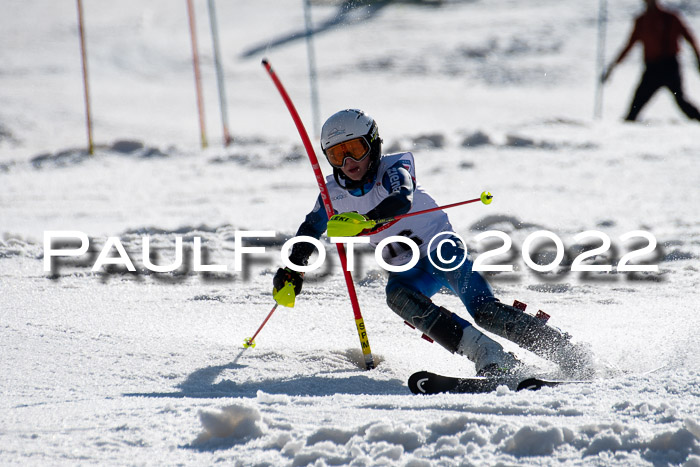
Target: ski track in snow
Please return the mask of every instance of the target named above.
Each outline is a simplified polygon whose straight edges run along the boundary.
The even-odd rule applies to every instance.
[[[10,2],[0,24],[5,57],[0,79],[0,303],[0,465],[208,465],[219,462],[236,465],[700,465],[700,353],[697,310],[700,247],[699,126],[684,120],[667,95],[656,97],[638,125],[620,123],[638,76],[638,55],[621,65],[606,89],[604,120],[590,122],[596,11],[577,2],[446,2],[441,7],[398,2],[375,10],[365,19],[328,28],[316,36],[323,117],[343,107],[361,107],[377,118],[387,152],[410,150],[416,155],[418,180],[443,204],[493,191],[494,204],[451,209],[450,220],[474,253],[489,249],[472,238],[490,228],[506,232],[513,239],[515,272],[490,277],[497,297],[507,302],[515,298],[552,315],[551,322],[590,344],[601,365],[593,382],[518,393],[502,388],[493,394],[413,396],[405,385],[411,373],[423,369],[451,375],[474,375],[473,364],[423,340],[386,307],[384,294],[385,274],[362,248],[355,281],[377,368],[366,372],[337,259],[330,243],[325,267],[308,275],[294,309],[279,308],[248,351],[240,348],[272,308],[270,290],[282,243],[293,236],[318,193],[309,163],[285,109],[256,58],[242,58],[244,52],[302,27],[303,11],[295,2],[221,2],[218,6],[235,144],[222,149],[213,130],[208,150],[198,148],[185,8],[172,8],[168,2],[85,3],[97,143],[94,157],[80,148],[83,122],[75,11],[59,2]],[[574,235],[591,229],[610,236],[614,249],[595,261],[613,265],[634,246],[619,240],[626,231],[647,230],[659,241],[650,261],[659,265],[659,273],[574,274],[561,267],[555,274],[537,275],[518,257],[525,237],[538,229],[552,230],[575,255]],[[305,45],[301,39],[266,51],[305,120],[310,121]],[[52,273],[43,271],[44,231],[80,230],[91,238],[87,255],[54,261]],[[216,127],[218,109],[205,5],[196,2],[209,129]],[[621,46],[640,1],[625,0],[610,10],[608,58]],[[90,270],[108,237],[118,237],[137,268],[132,274],[119,267]],[[246,240],[267,250],[235,271],[235,231],[272,230],[277,236]],[[184,264],[172,273],[153,273],[144,266],[142,237],[149,236],[153,262],[168,265],[175,259],[176,236],[184,241]],[[193,238],[201,237],[205,264],[227,265],[227,272],[193,272]],[[686,46],[686,89],[691,99],[700,100],[700,81]],[[700,9],[688,2],[676,2],[696,34],[700,34]],[[553,374],[553,366],[502,341],[539,372]],[[314,4],[314,21],[333,19],[336,4]],[[441,292],[434,301],[466,316],[456,296]],[[540,259],[550,262],[553,252],[544,250]]]

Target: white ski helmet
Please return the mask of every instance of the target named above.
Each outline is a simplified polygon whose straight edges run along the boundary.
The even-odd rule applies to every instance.
[[[381,155],[381,139],[378,132],[378,126],[372,117],[357,109],[346,109],[333,114],[324,124],[321,133],[321,147],[326,158],[333,168],[334,177],[339,185],[349,189],[359,187],[374,179],[378,168]],[[366,152],[357,155],[355,159],[360,160],[370,156],[370,162],[367,173],[362,180],[354,181],[346,177],[340,169],[344,162],[346,156],[334,157],[332,148],[342,143],[355,144]],[[343,183],[339,182],[342,178]]]

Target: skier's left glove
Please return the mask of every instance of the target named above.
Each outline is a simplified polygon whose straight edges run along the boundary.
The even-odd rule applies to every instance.
[[[350,237],[355,236],[368,229],[372,229],[376,225],[375,221],[370,219],[366,216],[354,211],[333,215],[329,220],[327,226],[327,233],[329,237]]]
[[[279,268],[273,279],[273,296],[284,287],[287,282],[290,282],[294,287],[295,295],[299,295],[302,289],[303,279],[303,273],[297,272],[289,268]]]

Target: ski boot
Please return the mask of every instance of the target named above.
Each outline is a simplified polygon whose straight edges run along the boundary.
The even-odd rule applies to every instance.
[[[525,368],[524,364],[511,352],[506,352],[502,361],[491,363],[477,370],[476,376],[480,377],[495,378],[514,378],[520,380]]]
[[[546,314],[544,319],[523,312],[524,304],[515,303],[521,307],[510,306],[497,301],[492,301],[484,304],[476,310],[474,316],[476,324],[488,331],[512,341],[517,345],[557,364],[568,378],[587,379],[592,377],[594,372],[592,353],[587,346],[572,343],[569,334],[546,324]]]
[[[476,376],[493,377],[515,377],[519,375],[525,366],[520,362],[513,353],[505,352],[501,345],[480,331],[468,322],[457,315],[453,314],[452,318],[462,326],[462,337],[458,345],[456,352],[466,357],[475,363],[476,371]]]

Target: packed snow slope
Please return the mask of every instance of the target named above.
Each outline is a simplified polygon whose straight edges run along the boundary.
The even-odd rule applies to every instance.
[[[515,265],[512,272],[488,275],[497,296],[507,303],[517,299],[552,315],[550,322],[590,345],[599,362],[597,378],[590,382],[528,392],[423,397],[410,394],[405,381],[414,371],[429,370],[451,375],[474,375],[473,364],[421,339],[384,304],[385,274],[368,251],[360,251],[354,278],[377,369],[363,370],[354,319],[334,247],[328,242],[326,264],[308,276],[294,308],[279,308],[256,339],[257,347],[242,351],[243,339],[253,334],[272,307],[271,280],[281,262],[280,251],[314,203],[319,190],[294,125],[259,60],[267,56],[287,88],[315,142],[320,129],[313,124],[302,3],[295,0],[227,1],[216,4],[233,144],[223,148],[207,3],[195,0],[208,146],[201,149],[186,3],[163,0],[85,1],[88,69],[96,151],[87,155],[76,2],[5,0],[0,18],[0,394],[0,465],[346,465],[700,465],[700,291],[700,123],[686,121],[667,92],[657,94],[636,125],[621,122],[642,69],[638,48],[615,72],[604,91],[603,117],[594,121],[597,2],[490,0],[356,4],[342,11],[338,1],[312,3],[321,120],[348,106],[365,110],[377,119],[386,152],[412,150],[420,183],[443,204],[476,197],[485,189],[496,195],[491,206],[473,204],[448,211],[456,232],[464,237],[474,257],[500,246],[498,239],[474,240],[484,230],[501,230],[512,240],[512,248],[491,261]],[[568,255],[556,271],[538,274],[520,255],[526,238],[538,230],[548,230],[562,240]],[[89,237],[90,249],[80,257],[58,258],[44,271],[44,233],[57,230],[80,231]],[[606,57],[608,62],[624,43],[642,1],[622,0],[609,5]],[[611,274],[570,272],[571,261],[585,248],[602,244],[597,237],[573,238],[592,229],[610,238],[611,248],[584,262],[613,266]],[[623,237],[633,231],[649,232],[657,242],[652,252],[629,262],[658,265],[658,272],[617,272],[621,257],[648,244],[648,239]],[[92,268],[110,237],[116,237],[134,264],[134,273],[115,265]],[[680,54],[688,97],[700,104],[700,75],[687,44]],[[265,247],[236,270],[236,234],[247,231],[274,231],[274,236],[245,239],[245,247]],[[171,273],[150,272],[141,252],[147,237],[155,264],[171,265],[181,238],[184,264]],[[700,7],[693,1],[674,1],[693,31],[700,35]],[[557,375],[551,364],[503,342],[540,373]],[[201,239],[204,264],[223,266],[225,271],[195,272],[195,238]],[[467,317],[456,296],[441,292],[434,301]],[[542,265],[554,260],[553,242],[531,255]]]

